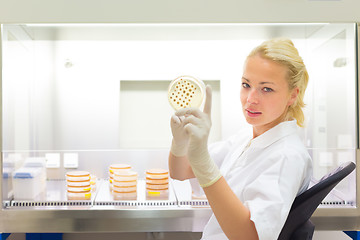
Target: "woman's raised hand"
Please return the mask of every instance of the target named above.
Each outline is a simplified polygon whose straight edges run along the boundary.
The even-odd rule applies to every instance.
[[[211,115],[212,93],[210,86],[206,86],[206,98],[203,112],[197,108],[186,108],[178,110],[175,114],[181,121],[182,129],[187,133],[189,144],[188,142],[187,156],[193,171],[199,182],[202,187],[206,187],[211,185],[217,181],[221,176],[221,174],[218,168],[211,158],[208,152],[208,139],[211,127]]]

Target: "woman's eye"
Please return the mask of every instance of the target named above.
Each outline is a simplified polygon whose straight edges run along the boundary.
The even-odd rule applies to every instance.
[[[250,85],[246,83],[242,83],[242,87],[245,88],[250,88]]]
[[[263,90],[265,92],[272,92],[273,90],[273,89],[266,87],[264,87]]]

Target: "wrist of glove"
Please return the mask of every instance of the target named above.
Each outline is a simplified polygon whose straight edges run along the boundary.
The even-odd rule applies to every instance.
[[[176,157],[182,157],[187,155],[188,147],[187,143],[183,144],[177,144],[176,141],[172,140],[172,142],[170,150],[171,154],[175,156]]]
[[[199,183],[201,187],[208,187],[217,182],[222,176],[222,175],[218,167],[215,163],[211,158],[208,152],[207,148],[201,148],[199,149],[189,150],[189,153],[188,158],[194,174],[198,180]]]

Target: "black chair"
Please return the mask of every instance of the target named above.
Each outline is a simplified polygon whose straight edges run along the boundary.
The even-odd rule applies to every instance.
[[[315,227],[310,218],[315,210],[332,189],[343,179],[351,173],[355,168],[355,164],[352,162],[348,162],[343,164],[333,171],[321,178],[319,182],[295,198],[289,213],[288,217],[278,238],[278,240],[305,240],[312,239]]]

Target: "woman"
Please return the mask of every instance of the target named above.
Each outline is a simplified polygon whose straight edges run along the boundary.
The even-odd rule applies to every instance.
[[[303,126],[304,116],[302,111],[304,95],[308,80],[308,73],[302,60],[292,42],[287,39],[273,39],[263,43],[250,53],[245,62],[240,93],[243,113],[247,121],[252,127],[252,133],[242,132],[223,142],[215,143],[208,148],[208,137],[211,126],[211,88],[207,85],[204,110],[189,108],[178,110],[171,119],[171,125],[173,137],[169,158],[169,166],[171,177],[180,180],[190,179],[196,177],[204,191],[214,214],[210,219],[203,232],[203,239],[250,239],[272,240],[277,239],[286,219],[293,201],[296,196],[307,189],[312,173],[311,159],[305,147],[297,134],[297,126]]]

